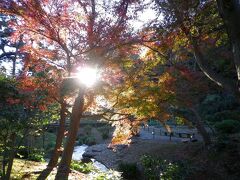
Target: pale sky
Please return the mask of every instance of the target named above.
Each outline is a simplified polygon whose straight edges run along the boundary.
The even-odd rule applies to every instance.
[[[152,21],[157,18],[157,17],[156,13],[152,10],[153,6],[153,3],[150,4],[150,5],[137,15],[137,19],[129,23],[131,24],[135,31],[141,30],[140,29],[148,24]],[[0,65],[0,67],[4,66],[7,70],[7,74],[11,74],[12,64],[11,62],[1,62]],[[15,51],[16,50],[6,46],[5,51],[7,52],[11,51]],[[17,64],[16,69],[16,74],[18,70],[21,69],[21,65],[19,64]],[[146,0],[145,2],[146,4],[152,1],[150,0]],[[0,50],[0,54],[2,53]],[[160,18],[161,20],[161,17]]]

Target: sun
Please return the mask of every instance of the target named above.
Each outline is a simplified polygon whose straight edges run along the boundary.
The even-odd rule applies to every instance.
[[[81,83],[88,87],[90,87],[94,85],[97,81],[99,79],[99,75],[98,70],[97,68],[88,67],[84,67],[82,68],[78,68],[78,71],[77,76]]]

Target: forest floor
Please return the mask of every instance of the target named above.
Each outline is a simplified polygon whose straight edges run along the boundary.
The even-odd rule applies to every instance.
[[[14,161],[12,175],[11,174],[11,179],[20,180],[32,180],[36,179],[39,174],[42,170],[46,168],[47,163],[43,162],[37,162],[26,160],[19,159],[15,159]],[[82,180],[87,179],[87,175],[74,170],[72,170],[69,176],[69,180]],[[48,180],[54,180],[55,176],[57,172],[57,169],[55,168],[52,173],[51,173],[47,179]]]
[[[133,139],[133,143],[128,146],[120,146],[115,150],[107,148],[107,143],[91,146],[88,148],[86,153],[92,152],[93,158],[102,163],[111,169],[117,170],[120,163],[135,163],[139,164],[141,156],[146,154],[158,158],[174,161],[179,161],[186,162],[190,169],[194,170],[194,174],[190,179],[216,179],[220,180],[231,179],[239,179],[239,169],[240,165],[239,163],[240,145],[235,149],[230,145],[225,147],[224,151],[217,153],[214,148],[205,149],[202,142],[191,142],[185,143],[181,142],[167,141],[153,139],[146,140],[138,138]],[[46,163],[15,159],[13,167],[12,179],[36,179],[40,172],[46,167]],[[76,171],[72,171],[69,177],[70,180],[89,180],[88,175]],[[48,180],[54,179],[56,172],[56,168],[49,177]],[[240,135],[236,138],[239,139]]]

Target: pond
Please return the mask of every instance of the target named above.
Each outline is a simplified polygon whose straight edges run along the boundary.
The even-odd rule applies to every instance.
[[[73,161],[74,160],[80,161],[83,157],[82,156],[87,148],[89,146],[85,145],[80,145],[82,146],[76,146],[74,147],[74,151],[72,157]],[[108,168],[106,166],[92,158],[91,159],[93,163],[94,167],[100,171],[104,172],[108,171]]]

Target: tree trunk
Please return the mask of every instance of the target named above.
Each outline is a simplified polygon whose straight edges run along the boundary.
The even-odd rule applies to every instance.
[[[205,145],[208,146],[211,144],[211,139],[209,134],[206,130],[204,126],[204,123],[203,123],[201,118],[197,111],[195,109],[191,108],[190,110],[192,111],[195,116],[195,118],[194,122],[196,123],[196,127],[200,134],[202,135]]]
[[[14,77],[16,73],[16,54],[13,60],[12,58],[12,76]]]
[[[56,141],[55,147],[53,153],[49,162],[46,169],[42,171],[37,180],[45,180],[49,174],[50,174],[53,169],[57,164],[59,157],[61,153],[61,147],[64,136],[65,127],[66,111],[66,103],[64,102],[61,103],[60,117],[59,126]]]
[[[16,134],[13,133],[10,138],[12,144],[10,152],[10,156],[9,156],[7,169],[6,176],[2,179],[6,180],[9,180],[10,178],[11,173],[13,164],[13,161],[16,154],[15,143],[16,138]]]
[[[200,51],[196,41],[192,39],[191,42],[191,43],[193,46],[194,53],[195,59],[198,65],[204,74],[210,79],[215,82],[215,83],[223,88],[229,92],[234,93],[235,95],[235,90],[234,83],[225,78],[213,71],[207,62],[204,58],[203,54]]]
[[[239,91],[240,83],[239,85],[240,81],[239,79],[236,84],[232,79],[227,79],[221,75],[213,71],[210,66],[207,62],[202,53],[199,49],[200,49],[195,39],[193,38],[192,37],[191,43],[193,46],[194,53],[195,59],[198,65],[202,71],[209,79],[213,81],[218,85],[220,86],[229,93],[235,96],[240,103],[240,89]]]
[[[172,130],[170,126],[164,122],[162,123],[164,127],[167,131],[168,133],[172,133]]]
[[[222,0],[217,0],[217,2],[219,13],[221,16],[224,22],[231,42],[233,55],[235,65],[237,74],[238,81],[237,84],[238,92],[240,92],[240,27],[240,1],[238,0],[230,0],[226,1]]]
[[[189,30],[183,25],[181,27],[183,31],[188,38],[188,39],[193,47],[193,51],[196,62],[202,71],[207,77],[218,85],[222,87],[222,88],[238,97],[239,95],[239,94],[233,80],[227,79],[221,75],[212,70],[210,65],[207,62],[207,61],[201,51],[196,38],[192,36]]]
[[[58,168],[57,174],[55,178],[57,180],[67,180],[70,170],[70,165],[72,157],[74,147],[79,127],[80,120],[82,116],[84,103],[84,89],[80,89],[78,95],[78,96],[75,100],[72,110],[70,126],[67,142],[64,149],[61,161]]]
[[[201,118],[199,114],[195,108],[188,108],[188,111],[179,109],[174,109],[173,113],[178,116],[182,117],[189,120],[191,122],[196,124],[196,127],[199,132],[203,138],[204,143],[207,147],[208,146],[211,144],[211,139],[209,134],[206,130],[204,126],[204,123],[203,123]],[[191,111],[191,114],[188,112]]]
[[[6,135],[3,139],[4,139],[3,148],[4,146],[3,150],[3,154],[2,167],[2,177],[5,177],[6,173],[6,165],[7,161],[6,163],[7,159],[6,161],[7,155],[7,139],[8,139]]]

